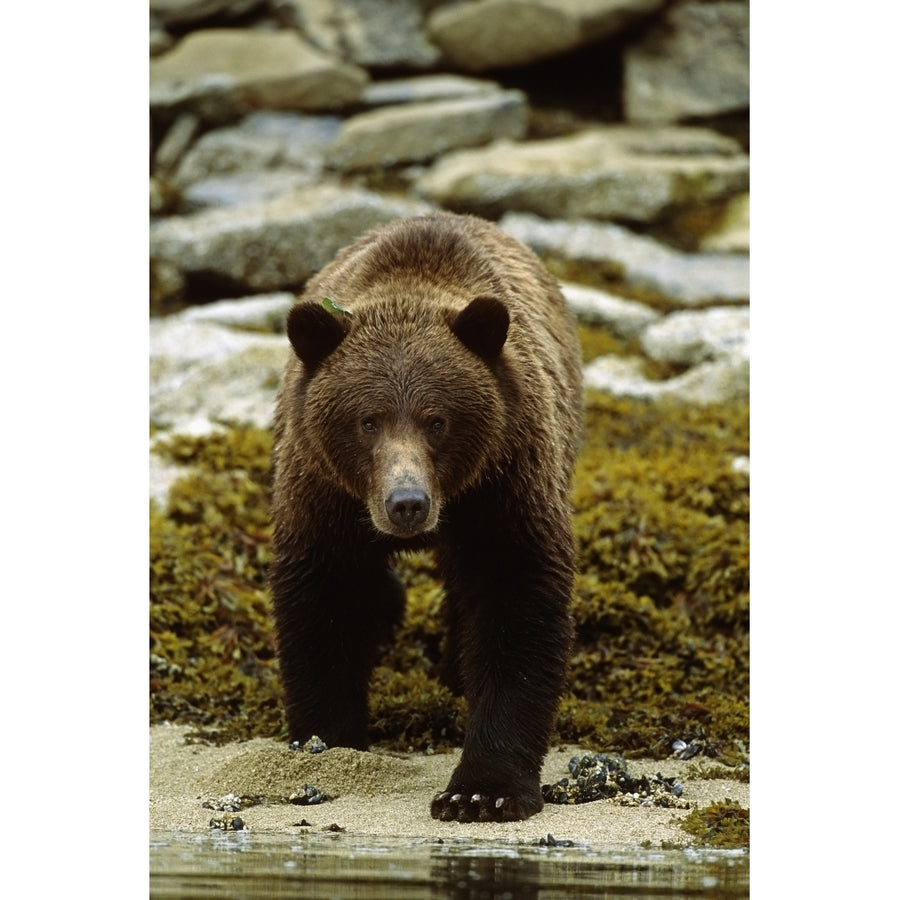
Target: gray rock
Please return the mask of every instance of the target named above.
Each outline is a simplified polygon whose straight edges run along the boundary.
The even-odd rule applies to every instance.
[[[238,330],[267,333],[285,333],[285,325],[288,312],[297,299],[295,294],[287,292],[280,292],[271,294],[249,296],[232,300],[227,300],[191,307],[178,314],[177,320],[189,323],[207,323],[219,325]]]
[[[651,290],[684,305],[714,302],[745,304],[749,298],[749,259],[746,255],[705,253],[691,254],[677,251],[645,236],[638,235],[618,225],[580,220],[572,221],[548,221],[529,214],[508,213],[498,223],[504,230],[543,257],[551,256],[576,262],[598,264],[615,274],[615,279],[633,287]]]
[[[295,28],[317,47],[329,53],[348,59],[365,68],[382,68],[403,67],[416,69],[431,68],[439,61],[441,53],[429,40],[426,32],[420,3],[415,0],[342,0],[338,4],[332,0],[274,0],[275,10],[281,21]]]
[[[216,175],[276,168],[296,169],[317,177],[322,172],[326,154],[338,136],[341,126],[341,118],[329,115],[312,115],[275,111],[260,111],[247,116],[236,126],[211,130],[201,137],[184,156],[175,175],[175,182],[182,186]]]
[[[651,324],[660,318],[660,313],[642,304],[620,298],[601,290],[572,283],[562,283],[561,288],[564,296],[578,319],[588,324],[600,326],[616,336],[627,339],[636,338]]]
[[[745,309],[711,309],[674,313],[648,326],[641,337],[641,344],[648,356],[657,361],[691,366],[684,374],[662,381],[653,381],[645,377],[641,360],[637,358],[602,357],[591,362],[584,370],[585,386],[619,395],[648,399],[675,398],[684,401],[705,404],[745,400],[749,398],[749,311]]]
[[[713,116],[749,108],[749,3],[732,0],[709,2],[687,1],[671,6],[661,22],[640,41],[626,50],[624,60],[624,103],[626,118],[636,122],[674,122],[690,117]]]
[[[319,174],[289,169],[275,169],[263,171],[240,172],[222,175],[214,175],[192,183],[182,191],[180,212],[188,213],[214,207],[256,204],[287,197],[307,187],[313,186],[319,182]]]
[[[496,218],[510,210],[528,211],[551,218],[596,218],[645,223],[656,221],[683,209],[726,198],[747,190],[749,183],[749,158],[735,142],[704,129],[688,128],[653,129],[612,126],[592,129],[576,135],[518,144],[501,141],[488,147],[447,154],[414,183],[416,189],[423,197],[443,206]]]
[[[427,24],[430,37],[453,64],[469,71],[481,71],[489,68],[527,64],[559,54],[585,44],[605,38],[662,7],[666,0],[480,0],[476,2],[451,5],[438,9],[429,16]]]
[[[210,322],[192,321],[181,314],[150,322],[150,421],[153,426],[181,433],[204,434],[219,426],[247,426],[266,427],[270,424],[275,393],[289,352],[289,345],[285,336],[244,332]]]
[[[704,363],[689,370],[683,374],[664,381],[654,381],[646,378],[643,372],[643,364],[639,358],[599,357],[584,368],[584,383],[586,388],[605,391],[614,395],[651,400],[667,398],[703,405],[747,400],[749,396],[749,362],[737,363],[727,360],[720,360]]]
[[[378,166],[390,166],[398,163],[429,160],[444,152],[462,147],[477,146],[502,138],[518,139],[526,133],[528,118],[527,98],[519,91],[497,91],[474,97],[385,107],[365,112],[346,120],[329,157],[329,165],[346,170],[356,170]]]
[[[713,360],[730,359],[738,362],[749,358],[749,308],[712,308],[699,311],[686,311],[673,313],[647,327],[641,338],[641,345],[648,356],[657,361],[692,366]]]
[[[264,203],[202,211],[193,215],[173,217],[152,223],[150,230],[150,259],[170,262],[184,273],[211,273],[244,286],[249,292],[275,290],[300,284],[328,262],[338,250],[369,229],[397,218],[427,212],[428,206],[382,196],[370,192],[324,185],[298,191],[293,195]]]
[[[219,302],[191,308],[167,318],[150,320],[150,421],[157,429],[183,434],[204,435],[236,426],[269,427],[278,383],[290,350],[286,337],[271,332],[283,332],[287,313],[296,298],[292,294],[280,293]],[[172,482],[191,473],[191,468],[175,464],[151,450],[150,465],[150,498],[164,507]]]
[[[150,110],[189,109],[205,119],[226,119],[258,109],[296,109],[315,110],[339,108],[357,99],[369,77],[362,69],[326,56],[290,31],[267,32],[244,29],[210,29],[190,33],[170,52],[150,60]]]

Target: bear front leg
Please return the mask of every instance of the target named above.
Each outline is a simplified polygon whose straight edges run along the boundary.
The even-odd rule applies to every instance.
[[[307,559],[276,558],[270,575],[277,630],[279,663],[290,740],[303,742],[315,733],[328,745],[367,749],[367,691],[369,678],[381,645],[388,641],[402,614],[405,596],[403,585],[386,565],[348,569],[346,560],[334,567]]]
[[[519,548],[498,545],[496,539],[469,551],[453,552],[447,575],[448,622],[457,630],[448,643],[457,649],[459,669],[469,712],[462,757],[446,789],[432,799],[431,816],[446,821],[511,821],[524,819],[543,809],[539,775],[549,744],[558,705],[565,682],[573,630],[568,610],[572,584],[571,554],[564,539],[551,556],[546,547]]]

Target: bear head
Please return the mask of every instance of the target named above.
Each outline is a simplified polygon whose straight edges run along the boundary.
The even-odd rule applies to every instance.
[[[432,303],[401,302],[395,295],[380,302],[368,302],[348,311],[332,303],[332,311],[310,300],[294,305],[287,320],[288,338],[304,370],[300,417],[302,431],[310,438],[326,476],[365,504],[375,530],[397,538],[412,538],[437,529],[443,503],[480,481],[501,444],[506,410],[499,377],[510,321],[506,305],[495,296],[477,296],[459,310]]]

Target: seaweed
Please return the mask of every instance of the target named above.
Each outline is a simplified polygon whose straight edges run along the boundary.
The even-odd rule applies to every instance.
[[[568,691],[561,701],[556,738],[627,756],[671,757],[676,741],[724,766],[745,763],[749,744],[749,475],[734,460],[749,454],[749,412],[746,404],[704,407],[623,399],[590,392],[586,399],[586,427],[572,493],[578,572],[571,606],[576,628]],[[263,429],[238,428],[205,437],[156,437],[153,450],[190,466],[190,474],[174,484],[165,510],[150,503],[150,721],[177,721],[195,725],[195,738],[219,741],[285,734],[266,572],[270,561],[270,434]],[[460,743],[466,708],[439,681],[443,642],[441,590],[430,553],[401,555],[396,566],[409,591],[406,616],[371,679],[371,738],[381,748],[405,751]]]
[[[678,824],[702,845],[720,849],[748,848],[750,840],[750,812],[735,801],[726,798],[723,803],[693,810],[686,816],[678,820]]]

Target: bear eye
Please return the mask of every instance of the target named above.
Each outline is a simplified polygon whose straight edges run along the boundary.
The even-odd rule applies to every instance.
[[[379,431],[379,427],[375,418],[371,416],[366,416],[361,421],[361,427],[363,432],[369,434],[374,434]]]
[[[440,435],[445,431],[446,423],[444,419],[440,417],[433,417],[429,423],[429,429],[432,434],[436,436]]]

